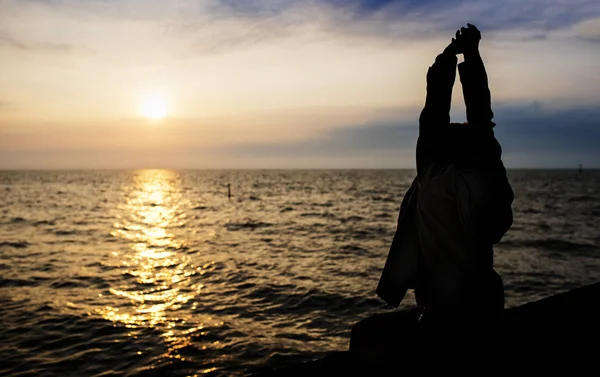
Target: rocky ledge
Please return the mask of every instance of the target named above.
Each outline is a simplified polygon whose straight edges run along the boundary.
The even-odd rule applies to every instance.
[[[596,360],[597,348],[600,325],[600,282],[578,288],[519,306],[506,309],[502,320],[493,324],[477,322],[477,312],[459,323],[425,328],[416,325],[421,312],[420,308],[403,309],[373,316],[356,323],[352,328],[349,350],[331,353],[323,358],[255,374],[254,377],[295,376],[377,376],[400,375],[402,372],[435,368],[436,363],[446,370],[464,371],[460,361],[468,361],[472,368],[474,359],[480,358],[497,363],[501,361],[498,365],[515,367],[518,359],[518,367],[535,365],[535,370],[539,372],[542,367],[550,369],[556,359],[548,357],[551,351],[564,362],[568,361],[571,369],[582,366],[586,360]],[[456,363],[439,365],[440,360],[454,360]]]

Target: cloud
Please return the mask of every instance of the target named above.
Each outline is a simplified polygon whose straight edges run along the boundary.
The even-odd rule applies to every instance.
[[[67,43],[58,43],[46,41],[33,41],[17,38],[5,31],[0,31],[0,47],[6,47],[27,52],[36,52],[52,54],[72,54],[74,53],[86,55],[95,55],[95,50],[94,49],[75,46]]]
[[[31,0],[25,1],[8,1],[0,4],[0,13],[22,15],[30,12],[46,18],[52,14],[89,23],[100,20],[121,21],[127,20],[152,24],[169,38],[185,39],[190,54],[217,54],[285,40],[301,43],[328,40],[340,43],[383,44],[391,46],[400,43],[450,37],[456,29],[468,22],[474,23],[486,33],[498,33],[509,39],[525,40],[546,38],[549,32],[572,27],[591,17],[600,16],[600,4],[595,0],[507,0],[500,3],[494,0],[459,0],[455,1],[439,0],[219,0],[166,2],[158,1],[126,0],[120,1]],[[14,47],[64,52],[73,50],[73,44],[58,42],[24,42],[22,37],[0,36],[0,43]]]
[[[503,147],[504,155],[509,167],[550,167],[575,166],[582,161],[586,165],[600,167],[600,108],[570,108],[558,109],[546,107],[537,101],[526,105],[500,105],[495,108],[496,135]],[[417,126],[418,112],[416,109],[412,117],[399,120],[387,119],[360,125],[333,129],[313,139],[286,143],[261,143],[239,144],[226,149],[225,153],[241,156],[279,158],[294,157],[298,158],[375,156],[395,150],[414,155],[414,149],[417,137]],[[411,166],[414,161],[396,161],[399,167]],[[379,166],[388,166],[389,162],[382,160]]]
[[[213,9],[218,9],[221,16],[244,17],[281,17],[288,13],[301,13],[309,9],[316,9],[330,14],[328,17],[316,17],[310,12],[306,13],[306,21],[320,22],[327,21],[335,23],[339,21],[344,22],[336,25],[340,30],[367,30],[365,23],[380,24],[371,30],[387,31],[392,36],[398,36],[393,32],[401,27],[400,23],[407,23],[416,26],[416,32],[421,32],[424,25],[429,30],[455,28],[468,22],[480,24],[490,30],[497,30],[517,28],[526,28],[551,30],[570,26],[587,18],[594,14],[600,14],[600,7],[596,0],[532,0],[525,2],[518,0],[510,0],[499,3],[493,0],[482,0],[478,1],[466,0],[449,1],[443,0],[289,0],[274,0],[270,1],[256,0],[222,0],[213,2]],[[331,16],[332,14],[345,15],[341,17]],[[345,23],[351,19],[353,23]]]
[[[70,45],[61,43],[46,42],[34,41],[26,42],[14,37],[10,34],[6,32],[0,32],[0,45],[11,47],[16,49],[30,51],[34,50],[53,53],[68,53],[73,51],[74,47]]]
[[[597,19],[592,19],[586,20],[578,24],[577,27],[579,34],[582,38],[595,41],[600,41],[600,18],[595,18]]]
[[[496,119],[499,125],[497,133],[499,138],[506,139],[504,148],[508,151],[526,151],[555,152],[559,155],[574,151],[590,153],[600,158],[600,111],[597,107],[556,109],[546,108],[542,103],[534,102],[528,106],[514,107],[500,107],[496,112]]]
[[[268,0],[264,1],[246,0],[220,0],[211,2],[210,7],[218,13],[223,14],[231,13],[237,17],[242,16],[250,17],[263,16],[271,16],[279,14],[293,6],[293,2],[284,0]]]
[[[190,11],[185,15],[166,21],[164,28],[169,34],[189,36],[195,41],[189,47],[199,53],[219,53],[269,42],[291,39],[309,42],[317,40],[334,40],[341,43],[386,44],[391,46],[395,44],[441,38],[445,35],[450,38],[455,30],[468,22],[476,24],[486,35],[495,34],[495,38],[520,41],[544,39],[560,30],[568,29],[594,15],[600,16],[600,4],[594,0],[533,0],[529,1],[511,0],[499,3],[494,0],[471,1],[417,0],[275,0],[268,1],[249,0],[220,0],[210,2],[201,10]]]
[[[413,147],[417,135],[414,121],[397,122],[384,121],[375,123],[341,128],[326,132],[319,137],[307,140],[290,142],[243,144],[234,145],[227,149],[227,153],[233,153],[241,155],[259,156],[308,157],[330,157],[351,155],[355,151],[381,151],[385,150],[409,148]]]

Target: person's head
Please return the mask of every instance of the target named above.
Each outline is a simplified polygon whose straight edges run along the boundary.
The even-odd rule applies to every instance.
[[[500,146],[494,136],[492,127],[485,127],[478,125],[471,125],[467,123],[451,123],[444,128],[442,143],[445,149],[444,153],[451,162],[461,166],[467,167],[480,165],[488,158],[500,158],[501,152]]]

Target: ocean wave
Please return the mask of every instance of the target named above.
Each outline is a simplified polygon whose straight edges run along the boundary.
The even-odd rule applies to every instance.
[[[358,223],[362,222],[366,220],[365,218],[361,216],[353,215],[354,216],[349,216],[344,218],[340,218],[339,221],[343,223],[352,222]]]
[[[81,233],[81,231],[77,230],[57,230],[53,231],[53,233],[58,236],[76,235]]]
[[[333,207],[334,205],[334,203],[330,201],[329,202],[323,203],[310,203],[311,206],[320,207]]]
[[[598,246],[593,244],[559,239],[548,238],[548,239],[518,240],[510,240],[502,241],[502,245],[517,248],[523,247],[534,248],[542,250],[566,252],[590,252],[599,250]]]
[[[34,223],[31,224],[35,226],[46,225],[54,226],[56,225],[56,221],[52,220],[40,220],[32,222]]]
[[[9,278],[4,278],[0,277],[0,287],[16,287],[37,286],[38,282],[31,280],[27,279]]]
[[[353,245],[343,245],[337,249],[336,250],[337,252],[345,254],[360,255],[367,253],[367,250],[359,246]]]
[[[525,208],[521,209],[517,209],[517,213],[518,212],[525,214],[537,214],[541,213],[541,211],[537,209],[533,208]]]
[[[336,217],[334,214],[326,212],[327,213],[310,212],[306,212],[308,213],[302,213],[298,216],[303,217],[310,217],[328,219],[332,219]]]
[[[398,197],[385,196],[375,195],[371,197],[371,200],[375,201],[390,202],[396,202],[400,203],[402,201],[397,198]]]
[[[252,309],[258,309],[264,315],[290,313],[288,314],[301,315],[311,313],[315,311],[327,309],[329,314],[342,313],[360,308],[369,307],[373,308],[382,307],[382,302],[377,299],[358,297],[350,297],[340,294],[327,292],[313,288],[302,291],[289,292],[290,287],[283,285],[270,285],[260,287],[242,294],[243,297],[254,299],[257,307]],[[311,323],[308,327],[315,327],[315,323]]]
[[[25,241],[3,241],[1,242],[0,243],[0,247],[4,246],[9,247],[20,249],[22,248],[26,248],[31,245],[29,242]]]
[[[66,288],[83,288],[88,287],[90,286],[90,282],[81,280],[77,281],[67,278],[63,278],[65,279],[60,279],[53,281],[50,285],[51,288],[59,289]]]
[[[154,365],[153,371],[167,374],[182,367],[175,360],[175,365],[156,368],[158,359],[169,352],[160,340],[160,334],[152,334],[152,330],[135,330],[138,338],[145,339],[140,341],[128,335],[131,329],[94,317],[62,314],[55,309],[45,305],[45,309],[32,312],[25,312],[21,310],[2,311],[4,325],[0,330],[0,334],[5,344],[11,344],[11,347],[2,349],[4,365],[3,369],[12,374],[22,373],[24,364],[28,372],[38,375],[63,375],[69,371],[77,371],[77,375],[115,375],[130,374],[143,375],[147,365]]]
[[[568,202],[588,202],[597,200],[593,197],[586,195],[581,195],[583,196],[578,196],[572,197],[568,199]]]
[[[260,221],[247,221],[249,222],[237,223],[229,223],[225,225],[225,228],[230,231],[250,230],[254,230],[273,226],[273,224]]]

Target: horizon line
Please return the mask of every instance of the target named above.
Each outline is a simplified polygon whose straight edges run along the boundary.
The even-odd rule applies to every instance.
[[[326,167],[326,168],[238,168],[174,168],[160,167],[150,168],[147,167],[143,168],[0,168],[0,172],[20,172],[24,171],[37,172],[68,171],[131,171],[154,170],[192,171],[349,171],[353,170],[370,171],[376,170],[397,171],[415,171],[416,168],[352,168]],[[570,170],[579,171],[579,166],[574,167],[504,167],[508,170]],[[600,167],[596,167],[586,168],[582,167],[582,171],[600,170]]]

